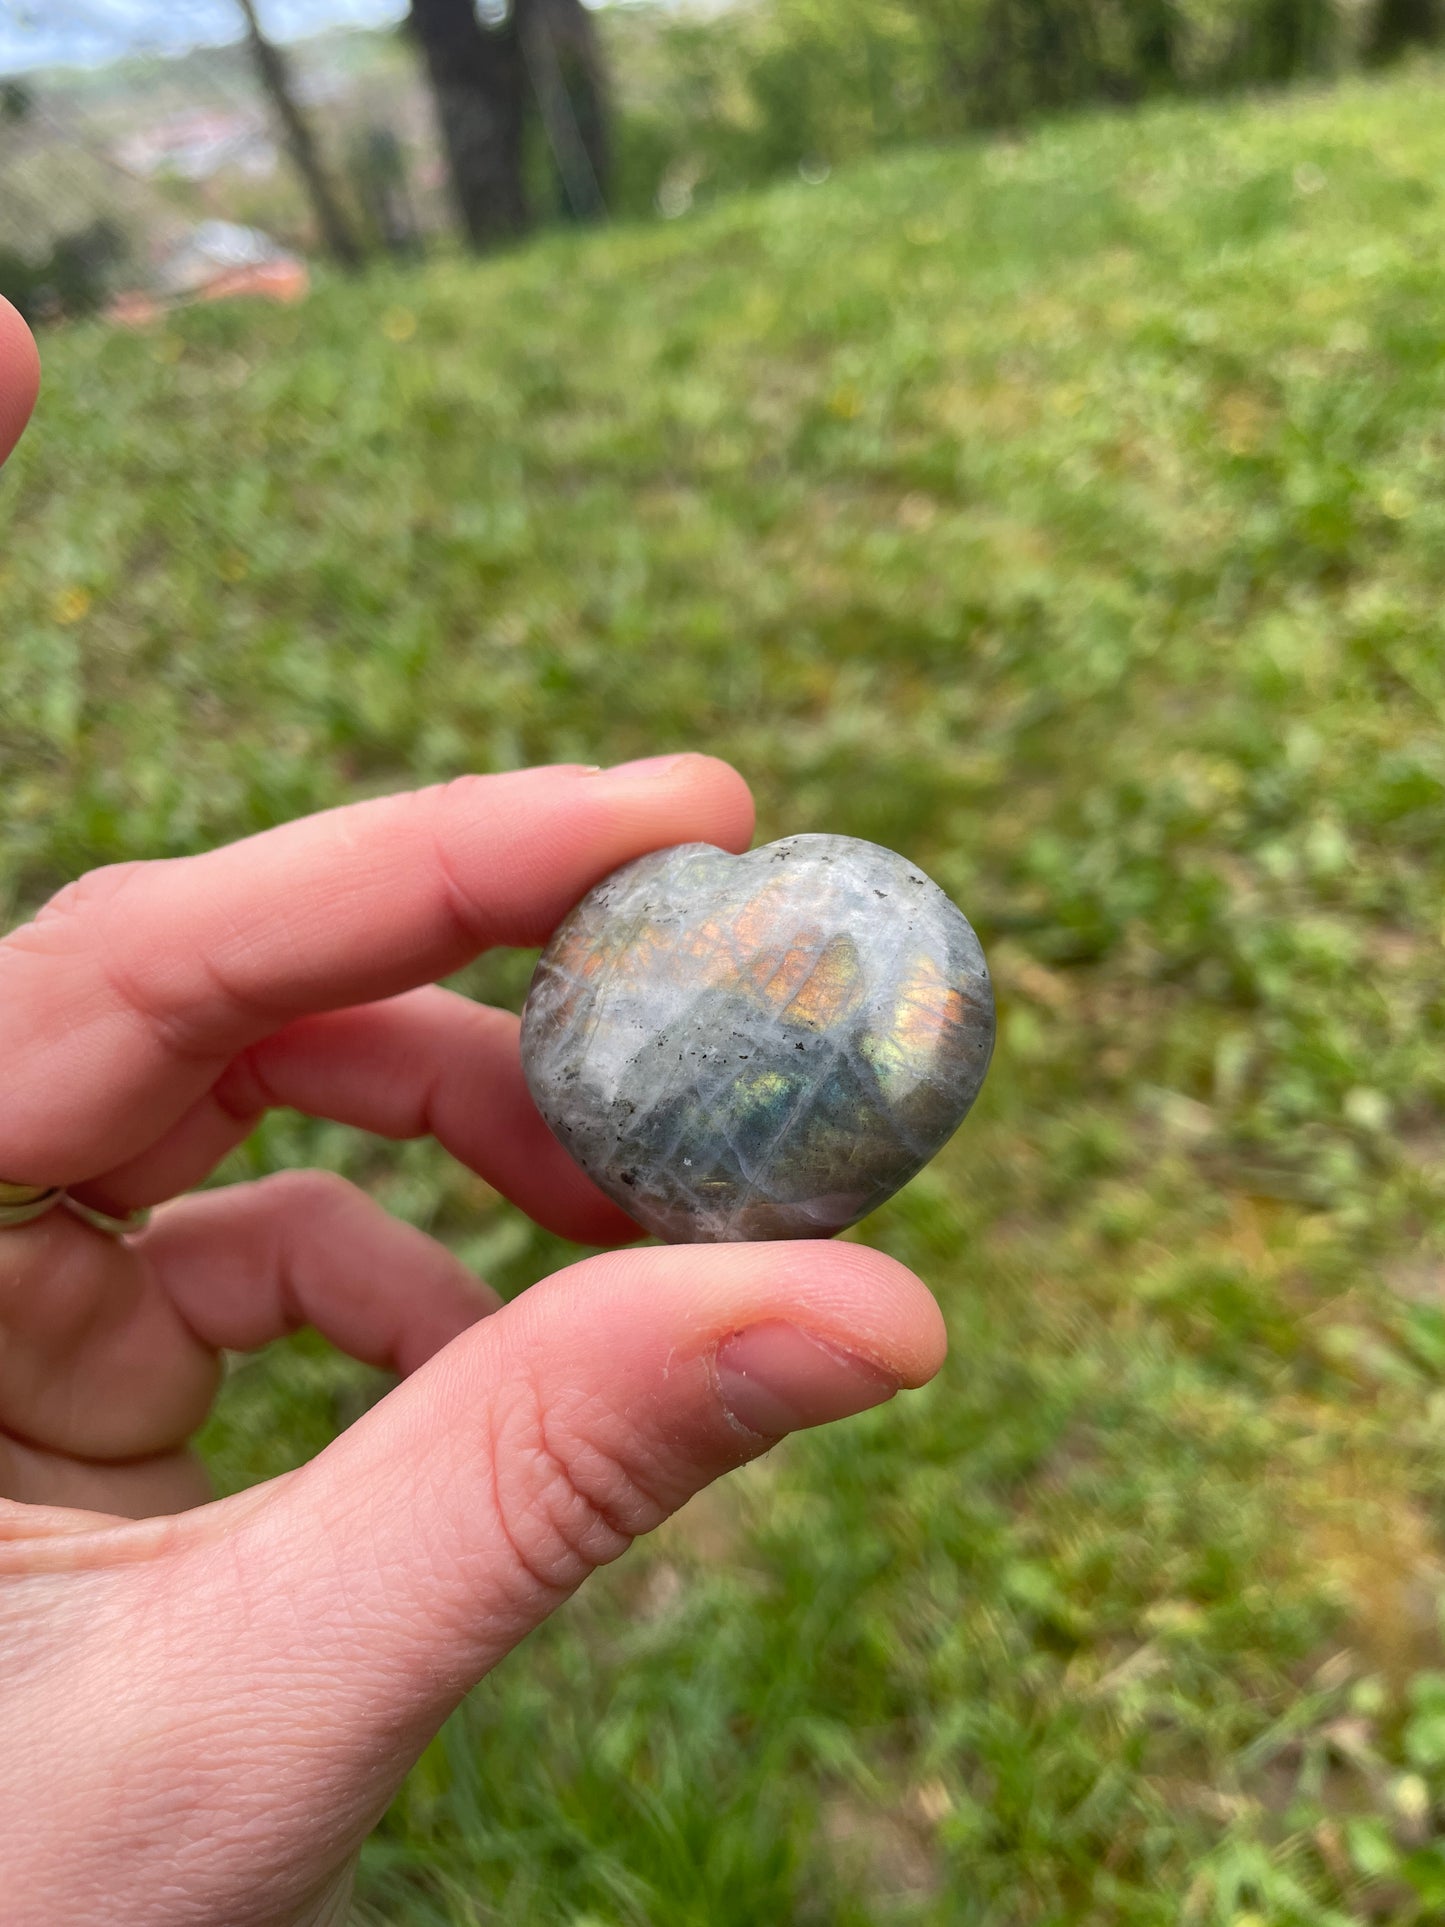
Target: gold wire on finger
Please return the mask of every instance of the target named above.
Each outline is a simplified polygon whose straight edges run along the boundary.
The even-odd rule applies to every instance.
[[[62,1208],[97,1231],[119,1238],[139,1230],[149,1219],[149,1210],[138,1211],[122,1217],[113,1216],[81,1203],[61,1187],[21,1185],[0,1181],[0,1230],[14,1228],[34,1222],[57,1207]]]
[[[62,1192],[59,1202],[66,1211],[95,1230],[119,1238],[140,1230],[150,1221],[150,1209],[141,1209],[122,1216],[111,1215],[78,1201],[67,1192]]]
[[[61,1202],[62,1192],[59,1187],[47,1186],[19,1185],[0,1181],[0,1229],[15,1227],[29,1223],[46,1214]]]

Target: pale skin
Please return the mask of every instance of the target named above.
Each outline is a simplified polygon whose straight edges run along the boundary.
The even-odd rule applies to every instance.
[[[569,1161],[538,1119],[521,1081],[516,1022],[435,984],[490,945],[539,943],[583,891],[627,858],[683,840],[746,848],[754,821],[743,779],[714,758],[685,754],[599,772],[560,767],[473,778],[329,812],[199,857],[97,870],[0,942],[0,1179],[62,1186],[109,1214],[157,1206],[146,1230],[115,1240],[62,1211],[0,1234],[0,1846],[7,1927],[290,1927],[342,1918],[352,1856],[422,1749],[465,1692],[588,1577],[718,1476],[764,1452],[786,1431],[847,1416],[929,1379],[944,1356],[943,1321],[924,1285],[894,1261],[855,1243],[620,1250],[565,1268],[506,1307],[452,1255],[334,1176],[302,1171],[186,1197],[271,1106],[289,1106],[396,1139],[428,1134],[545,1226],[586,1244],[624,1244],[638,1232]],[[216,1395],[222,1351],[253,1349],[305,1323],[404,1382],[301,1471],[218,1502],[188,1444]],[[19,437],[37,394],[38,360],[23,323],[0,301],[0,460]]]

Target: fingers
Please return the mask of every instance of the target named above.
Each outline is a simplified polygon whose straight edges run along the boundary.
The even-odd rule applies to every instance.
[[[307,1467],[252,1505],[228,1531],[224,1506],[177,1522],[194,1534],[172,1577],[184,1621],[166,1626],[170,1653],[188,1655],[187,1624],[204,1623],[208,1705],[223,1680],[227,1770],[237,1809],[264,1810],[279,1852],[303,1861],[320,1799],[338,1856],[371,1825],[406,1768],[462,1693],[585,1577],[722,1472],[764,1451],[780,1431],[866,1408],[933,1374],[945,1344],[937,1307],[919,1282],[888,1258],[855,1245],[793,1244],[609,1253],[537,1287],[453,1343]],[[167,1688],[186,1693],[185,1663],[170,1659]]]
[[[83,1188],[84,1199],[118,1213],[149,1205],[196,1186],[251,1129],[267,1108],[289,1107],[396,1140],[432,1135],[455,1157],[550,1230],[579,1242],[603,1245],[639,1237],[637,1227],[587,1179],[555,1139],[534,1106],[522,1076],[517,1018],[432,985],[387,1001],[299,1020],[235,1058],[217,1083],[151,1148]]]
[[[414,1227],[392,1217],[366,1195],[332,1173],[297,1171],[182,1199],[162,1212],[134,1246],[192,1333],[208,1348],[250,1351],[309,1324],[351,1357],[406,1376],[502,1301],[451,1253]]]
[[[40,374],[39,356],[28,328],[14,308],[0,296],[0,463],[5,460],[18,440],[32,411],[38,390]]]
[[[293,823],[207,855],[95,872],[0,944],[0,1060],[6,1064],[6,1103],[0,1123],[0,1171],[12,1182],[74,1183],[93,1177],[159,1136],[211,1087],[233,1055],[302,1015],[384,998],[449,973],[492,943],[539,943],[586,888],[623,862],[660,845],[699,839],[741,849],[751,833],[751,803],[739,776],[713,758],[683,756],[592,775],[569,767],[463,779],[439,788],[379,799]]]
[[[50,1509],[40,1516],[54,1533],[78,1532],[119,1518],[146,1519],[173,1514],[207,1503],[215,1494],[201,1461],[190,1450],[182,1449],[114,1463],[97,1463],[39,1449],[0,1436],[0,1546],[9,1536],[30,1538],[37,1530],[37,1507]],[[16,1502],[24,1511],[9,1508],[8,1532],[5,1501]]]
[[[200,1427],[218,1385],[218,1351],[255,1349],[308,1323],[354,1357],[405,1375],[499,1302],[452,1254],[330,1173],[296,1172],[183,1200],[161,1212],[143,1234],[120,1243],[56,1213],[0,1239],[0,1430],[46,1453],[113,1464],[173,1452]]]
[[[140,1458],[178,1446],[200,1426],[217,1388],[221,1371],[215,1354],[188,1327],[131,1245],[85,1227],[61,1210],[0,1236],[0,1431],[43,1452],[110,1462]]]

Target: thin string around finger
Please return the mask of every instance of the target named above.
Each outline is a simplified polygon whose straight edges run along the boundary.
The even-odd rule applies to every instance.
[[[92,1228],[109,1236],[122,1237],[143,1229],[151,1214],[146,1209],[119,1216],[109,1214],[82,1203],[62,1187],[26,1186],[0,1181],[0,1230],[16,1228],[36,1221],[57,1208],[63,1209]]]

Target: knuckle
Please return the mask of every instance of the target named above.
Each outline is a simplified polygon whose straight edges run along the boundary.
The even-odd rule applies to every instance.
[[[490,921],[475,893],[461,877],[455,862],[453,828],[460,821],[475,820],[479,794],[478,785],[485,780],[474,774],[461,776],[414,794],[415,805],[424,818],[431,843],[434,863],[443,889],[446,906],[460,940],[468,949],[483,948],[491,937]]]
[[[620,1446],[609,1438],[616,1416],[594,1401],[549,1402],[537,1385],[516,1383],[493,1409],[491,1427],[494,1494],[498,1527],[522,1575],[535,1586],[561,1594],[572,1590],[594,1569],[618,1557],[634,1539],[658,1525],[670,1509],[650,1488],[643,1450]]]
[[[40,912],[40,921],[82,913],[89,915],[113,910],[116,904],[132,891],[138,880],[151,866],[141,861],[128,861],[99,867],[84,873],[65,886]]]
[[[225,968],[200,945],[186,952],[182,962],[157,972],[153,947],[135,939],[157,901],[153,887],[158,874],[191,859],[124,862],[90,871],[62,888],[29,922],[0,941],[0,966],[23,974],[37,963],[71,963],[86,973],[118,1006],[139,1017],[177,1057],[211,1058],[210,1029],[216,1016],[263,1027],[287,1014],[273,1012],[251,995],[243,982],[232,982]]]
[[[323,1219],[330,1221],[342,1216],[351,1216],[370,1202],[348,1180],[333,1171],[317,1168],[305,1168],[278,1172],[258,1181],[268,1195],[269,1201],[285,1210],[299,1212],[310,1224]]]
[[[96,868],[69,882],[38,910],[31,921],[8,934],[3,945],[13,951],[37,951],[53,957],[85,946],[116,908],[133,890],[139,873],[149,867],[141,862],[125,862]]]

